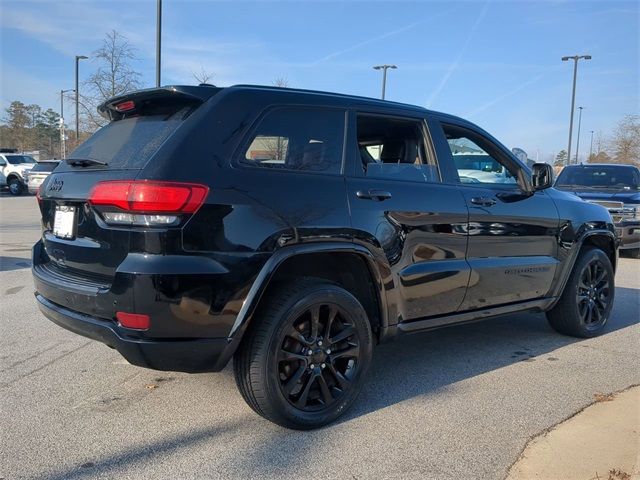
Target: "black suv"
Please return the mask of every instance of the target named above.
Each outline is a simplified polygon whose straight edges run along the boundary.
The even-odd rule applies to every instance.
[[[141,90],[106,102],[98,110],[111,121],[72,153],[43,184],[38,196],[42,217],[42,238],[33,248],[33,271],[38,305],[47,318],[63,327],[116,348],[131,364],[157,369],[190,372],[220,371],[232,358],[238,386],[246,402],[259,414],[287,428],[310,429],[333,421],[351,405],[361,387],[376,344],[404,334],[521,311],[546,312],[553,328],[565,334],[589,338],[603,331],[612,307],[617,249],[614,225],[607,209],[551,188],[551,166],[537,163],[531,171],[486,132],[465,120],[414,106],[338,94],[255,86],[211,87],[174,87]]]
[[[620,237],[620,249],[634,258],[640,258],[640,170],[637,166],[621,164],[587,164],[566,166],[559,175],[554,188],[572,192],[588,202],[596,203],[608,208],[614,220],[618,236]]]

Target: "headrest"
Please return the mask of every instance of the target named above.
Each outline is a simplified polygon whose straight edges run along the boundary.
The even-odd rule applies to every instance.
[[[405,141],[388,141],[383,144],[382,152],[380,156],[382,163],[402,163],[405,157]]]
[[[302,159],[302,166],[306,169],[312,170],[321,168],[319,167],[323,159],[324,149],[325,144],[322,142],[311,142],[305,145]]]

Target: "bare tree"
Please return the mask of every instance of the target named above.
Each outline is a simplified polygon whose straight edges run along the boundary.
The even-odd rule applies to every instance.
[[[277,87],[286,88],[290,86],[290,84],[289,80],[285,77],[278,77],[273,81],[273,85]]]
[[[640,165],[640,115],[628,115],[617,124],[610,141],[610,148],[613,158],[616,163],[620,163]]]
[[[192,75],[198,84],[206,84],[210,82],[208,81],[214,77],[214,73],[210,71],[205,70],[203,66],[202,65],[199,72],[192,72]]]
[[[81,96],[81,105],[85,119],[85,127],[91,131],[105,124],[106,120],[97,113],[96,107],[101,103],[112,97],[125,94],[141,87],[140,73],[133,68],[132,63],[136,61],[136,50],[128,41],[126,37],[116,31],[112,30],[106,34],[101,47],[92,53],[92,59],[98,63],[98,68],[84,83],[86,93]]]

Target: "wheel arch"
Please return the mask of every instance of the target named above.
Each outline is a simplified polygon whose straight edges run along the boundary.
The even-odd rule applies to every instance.
[[[6,180],[8,184],[12,179],[16,178],[19,182],[23,183],[24,181],[21,175],[15,172],[11,172],[6,176]]]
[[[579,249],[580,251],[576,258],[577,259],[582,251],[589,246],[594,246],[604,251],[610,259],[614,272],[616,271],[617,265],[617,255],[616,238],[611,232],[608,231],[604,232],[591,232],[584,237]]]
[[[564,261],[564,267],[550,296],[555,300],[549,304],[545,310],[551,309],[559,300],[565,288],[569,278],[577,260],[582,252],[590,246],[594,246],[604,251],[610,259],[615,274],[617,264],[618,252],[616,235],[610,230],[592,230],[584,233],[579,237],[573,245],[569,254]]]
[[[373,255],[369,250],[362,246],[344,242],[324,242],[320,244],[295,245],[278,250],[266,263],[251,286],[229,335],[230,339],[228,358],[233,354],[241,340],[264,296],[276,282],[293,278],[299,275],[310,276],[333,281],[349,291],[360,301],[367,312],[375,336],[378,340],[385,336],[388,326],[388,320],[386,298],[381,277]],[[362,275],[366,275],[366,282],[362,281]]]

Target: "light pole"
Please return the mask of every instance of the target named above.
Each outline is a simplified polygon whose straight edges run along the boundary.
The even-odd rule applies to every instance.
[[[384,101],[385,97],[386,83],[387,70],[390,69],[397,69],[396,65],[383,64],[385,65],[378,65],[373,67],[373,69],[378,70],[383,70],[382,92],[382,95],[381,97]]]
[[[85,59],[89,57],[81,55],[76,55],[75,58],[75,139],[77,144],[79,140],[79,61]]]
[[[160,87],[161,81],[161,38],[162,16],[162,0],[157,0],[157,14],[156,37],[156,87]]]
[[[594,130],[590,131],[591,135],[590,148],[589,158],[590,160],[592,155],[593,149],[593,140]]]
[[[571,102],[570,121],[569,131],[568,154],[567,158],[569,165],[571,162],[572,133],[573,125],[573,121],[575,105],[576,80],[577,76],[577,64],[580,59],[589,60],[592,58],[590,55],[576,55],[572,56],[568,56],[562,57],[562,61],[566,61],[570,60],[570,59],[574,61],[573,79],[572,98]]]
[[[581,123],[581,119],[583,107],[581,105],[579,108],[578,106],[579,112],[579,120],[577,138],[576,153],[575,160],[575,164],[578,164],[578,157],[579,149],[580,137]]]
[[[64,159],[66,156],[65,139],[64,116],[64,94],[68,92],[73,92],[75,89],[68,89],[66,90],[61,90],[60,93],[60,139],[61,159]]]

